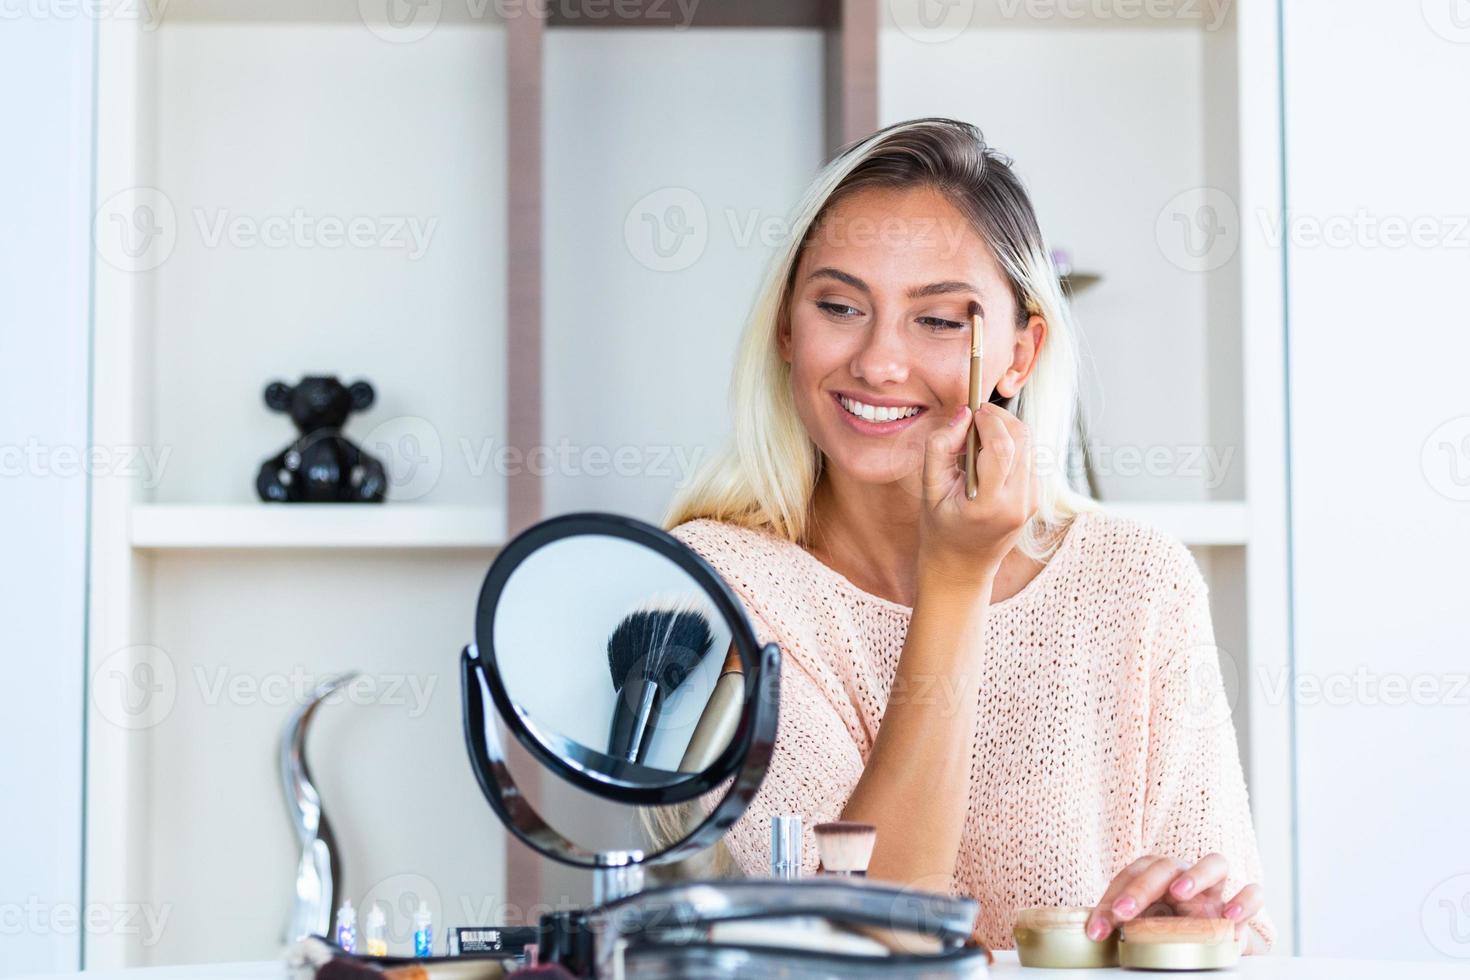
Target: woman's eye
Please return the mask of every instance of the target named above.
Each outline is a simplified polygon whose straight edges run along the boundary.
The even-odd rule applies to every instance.
[[[966,324],[955,321],[934,317],[921,317],[918,321],[939,332],[962,329],[966,326]]]
[[[817,301],[816,304],[822,310],[840,318],[850,318],[861,314],[855,308],[842,304],[823,301]]]

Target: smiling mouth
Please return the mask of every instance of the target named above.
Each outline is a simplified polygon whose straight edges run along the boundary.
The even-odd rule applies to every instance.
[[[856,419],[876,424],[893,423],[912,419],[926,410],[924,406],[913,405],[905,406],[877,406],[865,403],[849,397],[834,393],[834,398],[845,412]]]

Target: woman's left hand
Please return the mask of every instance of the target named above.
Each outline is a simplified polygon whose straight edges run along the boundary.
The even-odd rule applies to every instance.
[[[1118,925],[1151,911],[1180,916],[1230,919],[1236,923],[1236,936],[1241,936],[1248,920],[1263,908],[1264,898],[1259,884],[1248,884],[1231,897],[1224,894],[1227,860],[1220,854],[1210,853],[1189,867],[1172,858],[1152,855],[1139,858],[1116,875],[1090,916],[1087,925],[1087,934],[1096,941],[1107,937]]]

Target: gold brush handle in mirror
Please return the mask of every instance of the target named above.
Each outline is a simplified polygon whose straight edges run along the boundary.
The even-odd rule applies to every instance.
[[[732,641],[719,677],[691,736],[678,768],[680,772],[691,773],[701,772],[711,764],[732,740],[740,719],[744,698],[744,678],[738,651]]]

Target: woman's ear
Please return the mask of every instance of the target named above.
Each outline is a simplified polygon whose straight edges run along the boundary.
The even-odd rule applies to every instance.
[[[997,382],[995,390],[1007,398],[1013,398],[1020,390],[1035,368],[1038,356],[1045,342],[1047,327],[1045,319],[1040,314],[1032,314],[1024,327],[1017,331],[1010,366]]]

